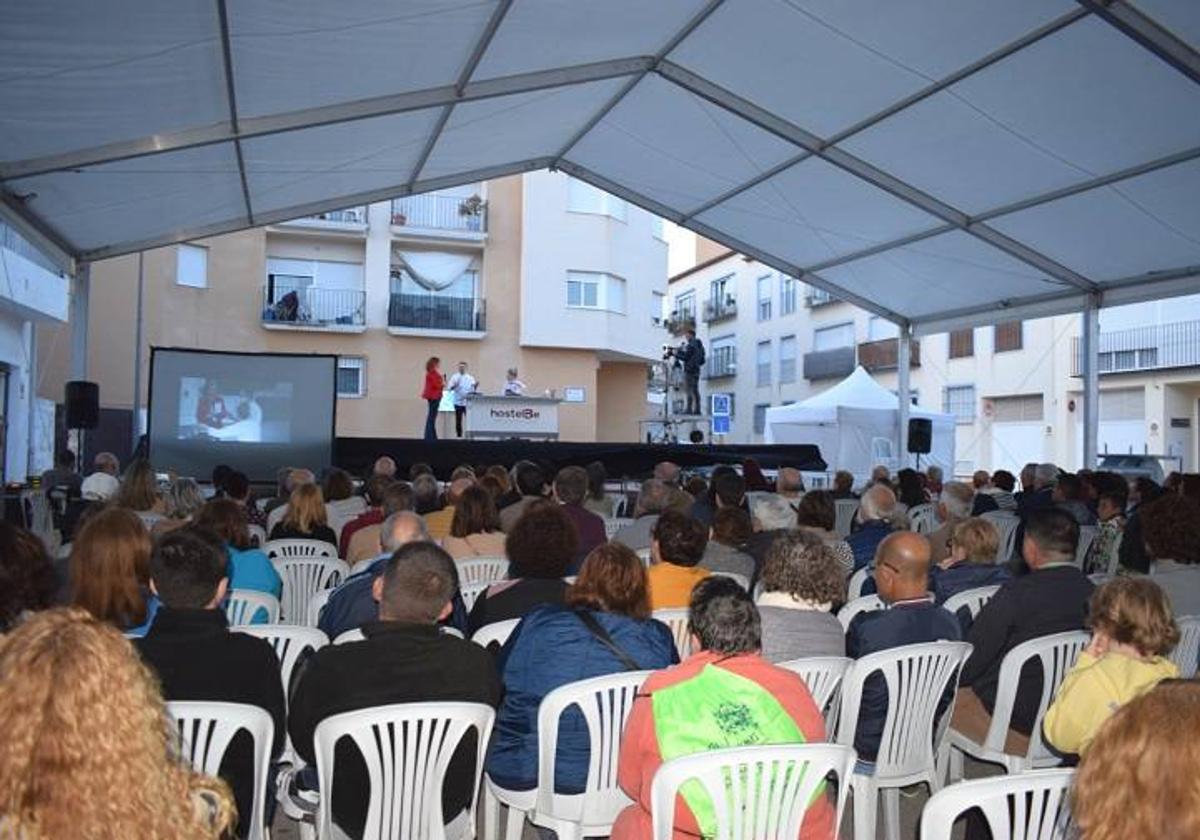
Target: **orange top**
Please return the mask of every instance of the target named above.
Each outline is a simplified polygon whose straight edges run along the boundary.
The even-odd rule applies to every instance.
[[[688,607],[692,590],[696,584],[710,575],[710,570],[700,567],[686,567],[666,562],[651,565],[647,574],[651,609],[678,608]]]

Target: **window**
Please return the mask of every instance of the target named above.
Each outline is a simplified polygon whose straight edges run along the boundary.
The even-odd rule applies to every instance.
[[[690,290],[676,297],[674,310],[675,320],[682,321],[691,321],[694,323],[696,319],[696,296],[694,290]]]
[[[1158,366],[1158,347],[1148,347],[1147,348],[1110,351],[1098,353],[1098,371],[1103,373],[1154,368]]]
[[[896,324],[886,319],[879,316],[873,316],[869,319],[868,326],[868,340],[873,341],[899,337],[899,329]]]
[[[855,337],[854,323],[846,323],[815,329],[814,334],[813,350],[817,352],[840,348],[853,346]]]
[[[652,235],[657,239],[665,241],[664,220],[660,217],[651,215]]]
[[[1023,343],[1023,321],[1013,321],[994,325],[994,352],[1008,352],[1022,349]]]
[[[779,370],[779,383],[784,384],[794,383],[796,379],[797,344],[795,335],[781,337],[779,344],[780,365]]]
[[[337,377],[337,396],[343,398],[357,398],[366,396],[366,359],[362,357],[347,356],[338,358]]]
[[[760,322],[769,320],[772,314],[771,287],[771,277],[769,275],[758,278],[757,284],[758,299],[758,304],[757,315]]]
[[[919,406],[919,389],[910,389],[909,394],[910,404],[914,406]],[[891,392],[898,397],[899,395],[897,389],[891,389]]]
[[[587,183],[574,178],[568,178],[568,210],[574,212],[605,215],[620,221],[625,221],[627,212],[626,203],[622,200],[603,191]]]
[[[1044,400],[1041,394],[1029,395],[1008,396],[992,398],[990,408],[993,420],[997,422],[1042,422],[1044,415]]]
[[[967,328],[960,330],[952,331],[949,335],[949,358],[964,358],[973,356],[974,350],[973,351],[974,328]]]
[[[180,244],[177,250],[177,285],[196,288],[207,288],[207,248],[185,244]]]
[[[665,294],[660,292],[652,292],[651,297],[651,307],[650,312],[652,323],[657,325],[662,323],[665,313]]]
[[[732,274],[710,281],[710,294],[709,298],[715,310],[723,307],[726,301],[730,297],[729,286],[729,282],[732,278]]]
[[[625,314],[626,309],[626,284],[624,279],[610,274],[599,272],[567,271],[567,306],[573,308],[600,309],[615,313]]]
[[[734,335],[726,335],[712,340],[707,353],[708,377],[713,378],[727,376],[732,376],[736,374],[736,347]]]
[[[756,382],[757,386],[766,386],[771,384],[771,341],[764,341],[757,344],[756,358],[757,368]]]
[[[969,424],[974,422],[976,414],[975,399],[975,386],[954,386],[946,387],[943,392],[943,412],[955,417],[956,421],[961,424]]]
[[[797,279],[786,275],[780,275],[780,311],[781,317],[792,314],[796,311],[797,303]]]
[[[771,406],[768,404],[755,404],[753,412],[753,430],[755,435],[762,435],[765,430],[765,425],[767,409]]]

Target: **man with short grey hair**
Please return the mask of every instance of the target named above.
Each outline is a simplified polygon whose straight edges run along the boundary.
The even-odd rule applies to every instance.
[[[667,508],[672,488],[657,477],[645,481],[641,486],[635,508],[635,521],[623,527],[613,536],[612,541],[622,544],[636,551],[650,548],[653,528],[661,513]]]
[[[1023,520],[1034,512],[1050,508],[1055,505],[1053,495],[1058,476],[1058,468],[1053,463],[1041,463],[1034,467],[1032,475],[1032,490],[1022,493],[1018,501],[1018,513]],[[1023,481],[1025,474],[1023,470]]]
[[[794,501],[780,494],[767,494],[760,497],[754,506],[754,513],[752,521],[754,532],[742,547],[743,552],[749,555],[755,560],[756,576],[760,573],[768,553],[778,537],[796,528],[798,498]]]
[[[806,490],[800,470],[790,467],[783,467],[778,470],[776,481],[776,494],[789,499],[799,499]]]
[[[931,545],[931,563],[936,566],[951,555],[949,543],[956,527],[970,517],[974,499],[974,491],[971,485],[957,481],[945,483],[937,505],[937,514],[942,525],[927,536]]]
[[[887,484],[874,484],[863,493],[857,517],[859,524],[858,530],[849,535],[846,541],[851,547],[854,555],[854,571],[868,566],[873,562],[877,547],[892,530],[892,520],[896,506],[896,496]]]

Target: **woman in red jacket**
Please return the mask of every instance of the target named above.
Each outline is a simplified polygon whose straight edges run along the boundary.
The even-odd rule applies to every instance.
[[[445,384],[445,376],[439,371],[440,358],[431,356],[425,364],[426,373],[422,397],[427,401],[428,410],[424,434],[424,439],[428,441],[437,440],[436,425],[438,410]]]

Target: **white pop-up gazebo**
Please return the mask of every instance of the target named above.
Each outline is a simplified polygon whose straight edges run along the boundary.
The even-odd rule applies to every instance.
[[[894,447],[902,421],[898,396],[879,384],[861,366],[840,383],[802,402],[770,408],[766,412],[765,441],[770,444],[811,443],[817,445],[830,468],[852,471],[858,481],[865,479],[875,465],[882,464],[894,469],[902,464],[900,454]],[[954,416],[911,407],[907,416],[932,420],[932,449],[921,461],[942,467],[947,474],[953,474],[955,458],[955,421]]]

